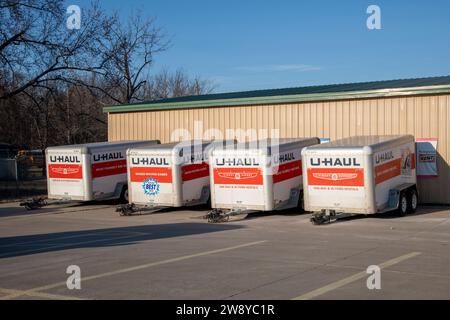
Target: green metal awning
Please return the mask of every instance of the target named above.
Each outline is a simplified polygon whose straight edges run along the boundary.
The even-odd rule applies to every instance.
[[[191,96],[163,99],[141,103],[103,107],[104,113],[115,113],[164,110],[229,106],[234,106],[278,104],[302,102],[322,101],[388,97],[397,96],[439,94],[450,93],[450,76],[436,77],[396,80],[370,82],[328,85],[252,91],[225,93]]]

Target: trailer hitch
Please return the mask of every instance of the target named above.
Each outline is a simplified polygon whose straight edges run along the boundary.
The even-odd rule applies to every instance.
[[[116,207],[116,212],[119,212],[121,216],[127,216],[138,215],[151,214],[168,208],[170,207],[164,206],[140,206],[133,203],[129,204],[122,204]]]
[[[316,213],[311,216],[310,221],[315,225],[321,225],[327,223],[331,223],[331,219],[329,215],[325,215],[327,214],[320,212],[322,213]]]
[[[322,210],[321,212],[315,213],[311,215],[310,221],[315,225],[330,224],[337,221],[339,219],[345,218],[351,216],[351,214],[342,212],[336,212],[333,210]]]
[[[116,212],[119,212],[121,216],[129,216],[139,211],[139,208],[133,203],[129,204],[122,204],[116,207]]]
[[[214,209],[209,212],[203,218],[208,220],[209,223],[220,223],[229,221],[229,218],[231,214],[225,212],[224,210],[220,209]]]
[[[222,209],[217,209],[217,208],[212,210],[206,214],[203,218],[208,220],[209,223],[217,223],[228,222],[231,216],[235,216],[254,213],[259,211],[255,210],[243,209],[232,209],[227,211]]]
[[[25,201],[20,203],[20,206],[25,207],[27,211],[28,210],[33,210],[41,208],[47,205],[48,204],[46,199],[45,199],[41,197],[37,198],[29,199]]]

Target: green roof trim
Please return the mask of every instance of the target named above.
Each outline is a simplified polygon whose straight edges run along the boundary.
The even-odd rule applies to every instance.
[[[241,92],[182,97],[165,99],[141,103],[103,107],[104,113],[117,113],[147,111],[154,111],[180,109],[231,106],[260,105],[320,101],[340,100],[374,98],[415,95],[443,94],[450,93],[450,76],[442,77],[383,81],[360,83],[292,88]]]

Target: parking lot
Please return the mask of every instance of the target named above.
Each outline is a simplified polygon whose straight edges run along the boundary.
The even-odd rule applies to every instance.
[[[0,299],[418,299],[450,299],[450,209],[442,207],[422,207],[416,214],[402,218],[393,214],[348,218],[330,225],[314,226],[310,223],[308,214],[298,214],[294,211],[282,213],[236,217],[228,223],[208,224],[202,217],[208,210],[204,208],[170,210],[149,215],[122,217],[115,213],[115,203],[103,203],[62,207],[52,207],[30,212],[23,209],[15,202],[0,205]],[[381,267],[381,289],[368,290],[366,283],[368,276],[366,270],[371,264]],[[81,271],[81,290],[69,290],[65,282],[69,276],[65,270],[72,265],[79,266]]]

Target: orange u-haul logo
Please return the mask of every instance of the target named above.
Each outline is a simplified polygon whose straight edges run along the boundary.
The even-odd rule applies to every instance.
[[[364,187],[364,173],[363,169],[357,168],[310,168],[307,170],[308,182],[309,185],[326,186],[349,186]]]
[[[263,178],[260,168],[214,168],[214,183],[219,184],[223,184],[252,185],[263,185]]]
[[[60,179],[82,179],[83,175],[82,174],[82,167],[81,165],[71,164],[49,164],[48,167],[48,172],[49,178]]]

